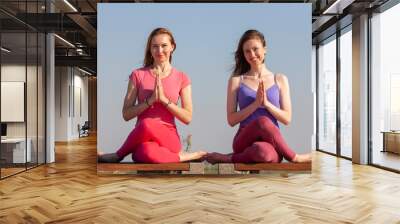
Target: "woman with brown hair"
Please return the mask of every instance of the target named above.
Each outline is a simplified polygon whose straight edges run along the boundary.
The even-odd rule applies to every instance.
[[[200,159],[208,153],[201,151],[190,153],[182,153],[180,140],[175,123],[175,118],[188,125],[192,118],[192,108],[191,85],[189,77],[184,73],[171,66],[172,54],[176,48],[176,44],[172,34],[167,28],[155,28],[149,36],[146,47],[143,67],[133,71],[129,78],[128,89],[125,98],[122,112],[124,120],[127,121],[137,117],[136,125],[120,148],[114,153],[99,155],[98,162],[119,162],[126,156],[132,153],[132,157],[135,162],[148,163],[166,163],[187,161]],[[177,105],[179,97],[181,101],[181,107]]]
[[[229,81],[227,93],[227,119],[230,126],[234,126],[240,122],[239,129],[233,141],[233,154],[210,153],[206,158],[210,163],[225,162],[251,163],[252,162],[269,162],[276,163],[281,162],[283,158],[291,162],[307,162],[311,161],[311,154],[296,154],[286,143],[280,132],[278,121],[286,125],[290,123],[292,114],[288,80],[286,76],[282,74],[276,74],[269,70],[264,63],[266,52],[266,43],[263,34],[256,30],[248,30],[242,35],[235,53],[235,67],[232,75]],[[239,105],[240,110],[236,111]]]

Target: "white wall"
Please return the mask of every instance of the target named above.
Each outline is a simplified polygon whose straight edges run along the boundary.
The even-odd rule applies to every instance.
[[[55,141],[67,141],[79,138],[78,137],[78,124],[83,125],[84,122],[88,120],[88,78],[81,72],[75,68],[69,67],[56,67],[55,90]],[[77,105],[81,105],[82,112],[81,114]]]
[[[68,99],[69,99],[68,92],[69,80],[68,71],[68,67],[56,67],[55,70],[55,141],[68,141],[68,127],[67,122],[69,114],[68,113],[68,106],[69,108]]]
[[[28,74],[32,73],[35,68],[31,66],[25,67],[25,65],[11,64],[7,64],[9,65],[2,65],[1,68],[1,80],[4,81],[11,81],[26,82],[25,78],[26,74],[26,68],[28,72]],[[7,136],[10,137],[25,137],[25,122],[7,122]],[[5,110],[8,108],[1,108],[1,110]],[[29,93],[26,95],[34,95]]]
[[[16,82],[24,82],[26,86],[26,106],[22,106],[21,110],[22,114],[26,112],[26,120],[22,122],[7,122],[7,137],[13,138],[14,137],[19,138],[27,136],[31,143],[30,147],[31,149],[32,161],[36,162],[37,154],[39,152],[39,162],[42,163],[44,162],[44,140],[44,116],[43,112],[44,106],[44,97],[43,76],[41,67],[12,63],[14,64],[3,64],[1,67],[1,71],[2,81]],[[10,110],[10,108],[1,108],[2,111],[6,110]],[[2,98],[7,96],[2,95]],[[14,111],[8,111],[12,113]]]
[[[72,93],[76,95],[73,96],[74,100],[74,106],[72,116],[73,114],[71,134],[73,138],[77,138],[79,134],[77,128],[78,124],[83,125],[85,121],[88,121],[88,77],[86,76],[83,77],[81,72],[75,69],[74,72],[74,93]]]

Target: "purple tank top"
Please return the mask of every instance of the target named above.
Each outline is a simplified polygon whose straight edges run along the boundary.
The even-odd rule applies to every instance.
[[[255,100],[256,96],[256,91],[249,87],[241,81],[240,84],[238,91],[237,98],[240,110],[244,109],[245,108],[251,104]],[[279,125],[276,118],[265,108],[264,107],[260,107],[247,117],[247,118],[240,122],[240,127],[243,127],[252,121],[256,119],[261,116],[265,116],[271,119],[271,120],[279,129]],[[275,106],[279,108],[280,108],[280,95],[279,88],[276,83],[276,80],[275,82],[271,87],[266,90],[268,100]]]

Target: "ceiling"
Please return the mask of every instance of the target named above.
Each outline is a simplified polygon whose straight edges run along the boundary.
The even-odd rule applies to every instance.
[[[24,46],[25,38],[22,38],[27,28],[28,31],[51,32],[56,33],[59,37],[55,38],[56,65],[63,66],[79,66],[96,73],[97,53],[97,3],[112,3],[163,2],[193,2],[197,3],[204,2],[258,2],[281,3],[312,3],[312,27],[313,42],[329,34],[329,28],[333,26],[338,20],[356,15],[361,12],[378,7],[388,0],[275,0],[252,0],[248,1],[238,0],[191,0],[187,1],[173,0],[127,0],[123,1],[109,0],[47,0],[47,9],[45,0],[26,1],[10,0],[1,0],[0,5],[0,27],[3,33],[2,38],[2,43],[12,43],[8,45],[18,50],[18,46]],[[35,43],[30,43],[26,52],[30,52],[36,47]]]

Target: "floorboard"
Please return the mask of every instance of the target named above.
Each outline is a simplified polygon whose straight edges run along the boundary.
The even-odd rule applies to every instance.
[[[94,136],[63,144],[56,144],[56,162],[36,168],[0,181],[0,223],[386,223],[400,223],[400,175],[395,173],[369,166],[352,164],[351,161],[341,159],[319,152],[313,152],[312,173],[283,176],[278,174],[262,175],[216,176],[174,176],[152,175],[148,176],[122,175],[103,176],[97,175],[96,160],[96,138]]]

